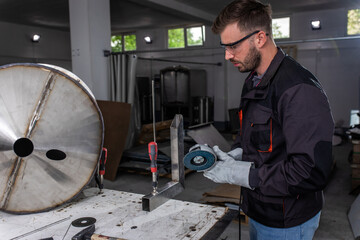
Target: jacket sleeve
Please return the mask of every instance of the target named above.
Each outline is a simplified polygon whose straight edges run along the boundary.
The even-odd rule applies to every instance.
[[[250,184],[256,185],[263,194],[271,196],[280,196],[295,195],[322,190],[326,185],[331,171],[332,163],[332,140],[334,129],[334,124],[327,97],[320,87],[315,85],[302,83],[294,86],[286,90],[280,97],[277,106],[279,119],[285,139],[286,144],[287,158],[272,165],[265,164],[250,173]]]

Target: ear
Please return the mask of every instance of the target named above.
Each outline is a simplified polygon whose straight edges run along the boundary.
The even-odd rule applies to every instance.
[[[255,40],[255,44],[258,48],[262,48],[268,40],[268,37],[264,31],[260,31],[256,36]]]

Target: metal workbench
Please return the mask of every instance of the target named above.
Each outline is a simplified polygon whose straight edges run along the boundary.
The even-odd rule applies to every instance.
[[[69,239],[84,228],[74,227],[71,223],[75,220],[85,217],[92,217],[96,219],[95,228],[95,233],[118,238],[129,239],[165,239],[201,239],[209,232],[214,231],[214,226],[230,212],[225,207],[213,206],[170,199],[159,207],[150,212],[142,211],[142,204],[141,200],[143,195],[139,194],[110,190],[105,189],[101,195],[98,188],[87,188],[75,201],[67,203],[53,210],[47,212],[24,215],[17,215],[0,212],[0,239],[34,239],[53,238],[54,240]]]

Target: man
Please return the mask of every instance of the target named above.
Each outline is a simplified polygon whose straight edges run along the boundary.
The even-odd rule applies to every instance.
[[[212,29],[215,34],[220,34],[221,46],[225,48],[225,58],[242,72],[250,72],[243,86],[239,110],[240,130],[231,152],[225,153],[215,146],[214,148],[219,160],[215,166],[204,173],[204,176],[216,182],[234,184],[242,186],[240,206],[250,219],[249,226],[251,239],[312,239],[318,226],[323,202],[323,190],[327,183],[332,165],[332,140],[334,125],[332,116],[327,98],[318,80],[307,70],[276,46],[272,37],[271,7],[254,0],[239,0],[231,3],[223,9],[214,22]]]

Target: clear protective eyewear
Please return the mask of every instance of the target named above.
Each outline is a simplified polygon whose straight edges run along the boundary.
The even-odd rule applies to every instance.
[[[238,44],[243,41],[247,39],[253,35],[260,32],[260,30],[257,30],[247,35],[241,39],[237,41],[231,43],[225,44],[220,41],[220,46],[222,47],[230,53],[233,54],[235,51],[237,47],[237,43]],[[267,33],[266,35],[268,35]]]

